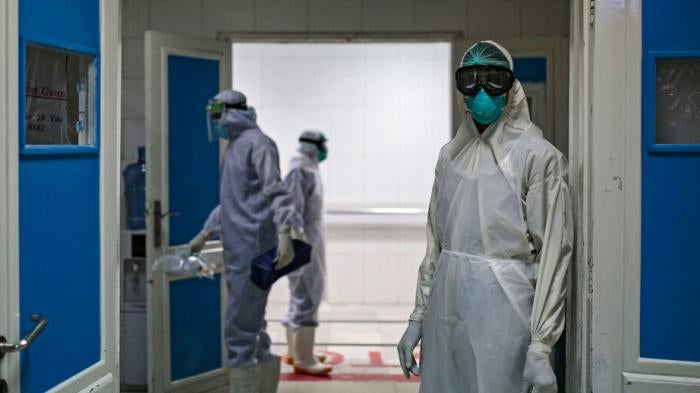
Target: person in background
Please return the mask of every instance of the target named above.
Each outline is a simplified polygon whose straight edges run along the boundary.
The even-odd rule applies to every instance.
[[[220,172],[220,204],[212,211],[202,230],[189,244],[189,253],[201,252],[208,238],[220,236],[223,246],[223,254],[228,294],[224,339],[228,350],[227,365],[230,369],[230,388],[232,393],[276,393],[280,372],[280,358],[270,352],[270,338],[266,332],[265,311],[269,293],[260,289],[250,281],[252,259],[277,246],[277,268],[283,268],[295,258],[291,239],[305,240],[301,217],[295,209],[294,202],[281,178],[278,151],[274,141],[262,132],[256,122],[256,113],[253,107],[248,106],[244,94],[233,90],[226,90],[217,94],[206,108],[210,140],[228,140]]]
[[[327,140],[324,134],[318,131],[303,131],[299,139],[298,156],[291,160],[289,172],[285,179],[285,183],[303,220],[305,233],[312,247],[311,263],[288,275],[290,290],[290,301],[288,313],[282,323],[287,328],[288,354],[284,359],[288,364],[293,365],[296,373],[320,376],[329,374],[333,368],[323,363],[324,357],[314,355],[315,331],[318,326],[318,310],[324,294],[326,270],[323,225],[323,186],[318,165],[328,157]]]

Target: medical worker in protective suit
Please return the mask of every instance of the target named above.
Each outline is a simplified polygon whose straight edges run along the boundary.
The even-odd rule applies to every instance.
[[[229,140],[221,166],[220,203],[211,213],[202,230],[189,244],[190,252],[202,251],[207,239],[217,236],[221,237],[228,293],[225,329],[225,341],[228,351],[227,364],[230,369],[230,385],[232,393],[271,393],[277,391],[280,369],[280,358],[270,353],[270,339],[266,331],[265,310],[269,292],[260,289],[250,281],[251,262],[254,258],[277,246],[277,268],[287,265],[294,257],[292,238],[305,240],[301,218],[295,209],[294,203],[280,176],[278,151],[274,141],[262,132],[256,122],[256,111],[246,103],[246,98],[241,92],[226,90],[216,95],[207,107],[207,117],[211,137]]]
[[[285,182],[294,200],[295,205],[303,220],[305,233],[312,247],[311,263],[288,275],[290,290],[290,301],[288,313],[282,323],[287,328],[288,354],[284,359],[287,363],[293,366],[296,373],[320,376],[329,374],[333,367],[322,363],[323,357],[314,355],[315,330],[318,325],[318,311],[324,291],[326,269],[323,224],[323,187],[318,164],[326,159],[328,153],[326,136],[318,131],[309,130],[302,133],[299,139],[299,155],[291,160],[289,172],[285,178]]]
[[[426,254],[419,270],[415,307],[398,348],[404,374],[421,375],[420,393],[491,393],[556,392],[556,379],[549,361],[550,352],[563,330],[567,270],[572,256],[572,220],[566,161],[563,155],[543,138],[541,131],[530,119],[526,97],[521,85],[513,76],[511,55],[497,43],[485,41],[472,46],[465,54],[456,75],[457,88],[463,95],[467,116],[454,137],[439,153],[428,216]],[[420,340],[421,363],[418,369],[413,353]]]

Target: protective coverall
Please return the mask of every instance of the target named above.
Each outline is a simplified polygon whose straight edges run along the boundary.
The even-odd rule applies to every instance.
[[[323,227],[323,186],[318,163],[327,157],[326,137],[320,132],[309,130],[302,133],[300,138],[299,155],[291,160],[290,169],[285,182],[294,200],[297,210],[302,216],[305,232],[312,249],[311,262],[299,270],[288,275],[290,290],[290,301],[288,313],[282,323],[287,329],[288,355],[283,359],[289,364],[294,366],[294,372],[313,375],[326,375],[332,371],[332,366],[323,364],[324,357],[315,355],[313,350],[315,343],[315,330],[318,325],[318,311],[323,297],[326,277],[325,250]]]
[[[427,231],[427,251],[419,270],[415,308],[410,317],[411,325],[419,327],[421,340],[421,393],[522,393],[535,386],[535,391],[556,392],[556,385],[539,386],[523,377],[527,359],[543,359],[545,368],[549,367],[547,356],[563,330],[567,271],[572,253],[572,213],[567,178],[567,166],[564,156],[543,138],[541,130],[531,122],[525,92],[517,80],[507,95],[507,103],[499,119],[480,133],[472,118],[463,121],[454,139],[441,149],[435,171],[435,178],[429,207]],[[510,55],[504,51],[512,67]]]
[[[313,151],[309,154],[303,154],[291,160],[289,173],[284,180],[303,220],[305,233],[312,247],[311,263],[288,275],[291,295],[289,310],[283,322],[284,326],[291,328],[306,326],[314,327],[318,326],[318,310],[324,293],[326,269],[324,236],[323,229],[323,186],[320,174],[317,153]]]
[[[228,292],[228,302],[226,311],[225,340],[228,352],[227,363],[230,368],[247,368],[271,359],[269,335],[265,332],[266,324],[264,317],[269,291],[262,291],[250,281],[251,260],[278,245],[278,227],[298,227],[302,225],[301,216],[296,212],[294,203],[280,176],[278,151],[274,141],[262,132],[257,124],[254,110],[251,106],[246,110],[226,110],[220,122],[227,126],[230,132],[228,145],[225,152],[221,168],[220,205],[213,210],[204,226],[207,237],[221,236]],[[232,91],[225,91],[216,96],[216,100],[227,102]]]

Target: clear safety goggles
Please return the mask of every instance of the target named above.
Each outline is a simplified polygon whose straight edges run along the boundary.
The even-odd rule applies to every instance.
[[[499,96],[507,93],[513,86],[515,79],[512,71],[506,68],[478,65],[460,67],[456,72],[455,76],[457,89],[465,96],[473,96],[477,94],[482,87],[489,96]]]

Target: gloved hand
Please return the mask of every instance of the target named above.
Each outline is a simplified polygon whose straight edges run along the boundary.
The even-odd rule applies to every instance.
[[[404,374],[406,378],[410,378],[410,373],[416,376],[420,376],[420,370],[413,354],[414,349],[418,344],[421,338],[422,332],[422,326],[419,322],[413,321],[409,321],[409,324],[397,347],[401,366]]]
[[[208,233],[201,231],[189,242],[187,251],[188,255],[192,255],[201,251],[204,247],[208,238]]]
[[[292,241],[291,229],[288,227],[282,227],[278,233],[277,261],[277,264],[275,265],[275,269],[278,270],[286,266],[293,261],[295,255],[293,246]]]
[[[533,388],[532,393],[556,393],[557,389],[556,378],[550,363],[549,354],[549,350],[540,346],[532,346],[528,349],[523,377],[524,381],[529,388]]]
[[[291,229],[291,235],[292,239],[303,241],[303,242],[308,243],[308,240],[304,230],[302,227],[295,227]]]

